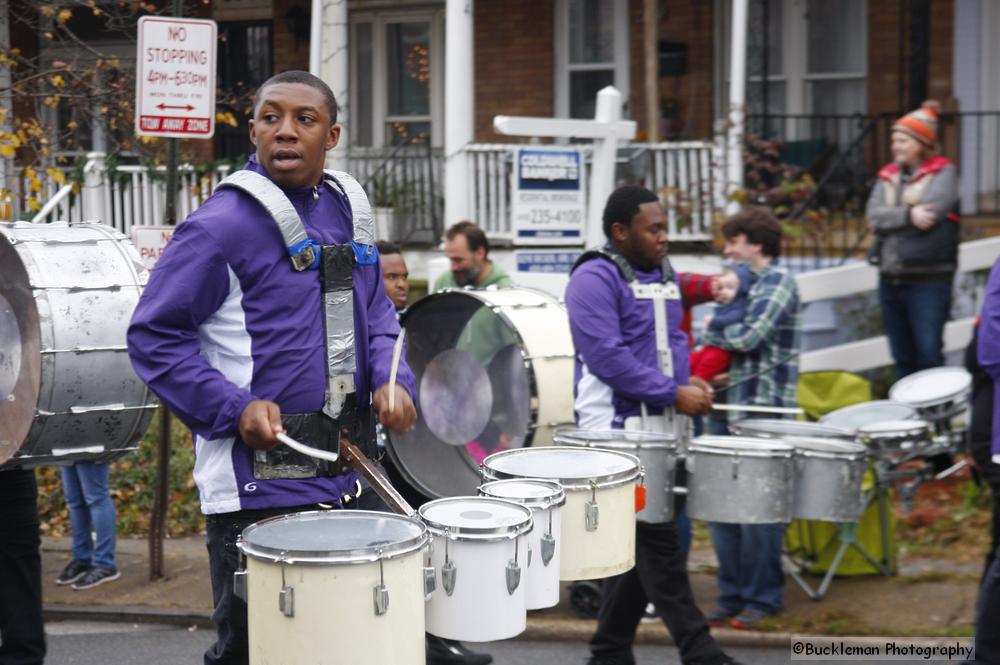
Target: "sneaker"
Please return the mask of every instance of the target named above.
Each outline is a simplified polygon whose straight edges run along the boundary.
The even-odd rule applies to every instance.
[[[92,588],[104,583],[119,579],[122,576],[118,570],[95,567],[90,569],[75,583],[71,586],[75,590],[83,590]]]
[[[457,641],[426,634],[426,665],[488,665],[494,661],[491,655],[473,652]]]
[[[91,569],[90,565],[74,559],[69,562],[54,582],[58,585],[66,585],[74,583],[82,577]]]
[[[656,612],[655,605],[652,603],[648,603],[641,618],[641,623],[651,623],[659,621],[659,618]]]
[[[738,614],[738,612],[730,612],[717,607],[715,609],[705,615],[705,618],[709,626],[714,627],[720,627],[729,624],[730,620]]]
[[[741,612],[731,619],[730,624],[733,628],[742,629],[748,629],[752,628],[763,620],[773,615],[758,608],[746,607]]]

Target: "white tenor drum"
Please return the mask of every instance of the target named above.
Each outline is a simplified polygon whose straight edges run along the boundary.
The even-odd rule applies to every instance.
[[[794,466],[794,447],[776,440],[730,436],[702,436],[696,438],[689,444],[686,465],[688,476],[687,511],[692,518],[708,521],[745,524],[782,523],[790,522],[793,516]]]
[[[802,519],[849,523],[858,521],[865,507],[862,491],[862,479],[868,465],[868,451],[862,444],[826,439],[793,437],[784,441],[795,448],[795,470],[793,516]]]
[[[237,593],[244,589],[248,607],[250,665],[340,665],[344,663],[365,663],[371,665],[423,665],[425,661],[424,615],[425,611],[424,553],[428,537],[426,528],[416,520],[381,512],[347,510],[306,512],[263,520],[245,529],[237,546],[246,559],[246,569],[236,574]]]
[[[525,596],[526,609],[531,610],[552,607],[558,604],[560,597],[560,584],[559,573],[561,530],[561,510],[565,502],[565,494],[561,486],[556,482],[532,479],[513,479],[488,482],[479,487],[479,494],[486,496],[513,501],[531,509],[534,525],[528,536],[529,554],[527,558],[527,568]]]
[[[427,497],[443,497],[473,494],[480,482],[478,467],[487,455],[504,450],[551,444],[555,427],[573,423],[573,349],[566,308],[548,293],[522,288],[453,291],[434,294],[414,303],[401,318],[407,332],[407,362],[416,374],[420,417],[411,432],[389,435],[389,453],[406,481]]]
[[[447,639],[474,641],[488,641],[511,638],[523,632],[526,626],[526,600],[524,575],[529,555],[527,536],[533,527],[532,510],[515,502],[480,496],[441,498],[423,505],[418,511],[432,536],[432,564],[438,576],[438,582],[427,603],[426,631]]]
[[[972,381],[970,372],[961,367],[938,367],[917,372],[900,379],[890,388],[889,395],[890,399],[908,404],[917,409],[922,419],[934,422],[947,420],[964,412],[968,407]]]
[[[540,478],[559,482],[566,494],[566,504],[563,509],[560,578],[564,580],[587,580],[613,576],[631,569],[635,562],[636,484],[641,475],[639,459],[631,454],[608,450],[562,447],[541,447],[500,452],[486,458],[482,469],[484,478],[491,480],[518,478]]]
[[[123,234],[101,224],[33,223],[0,224],[0,443],[0,465],[8,467],[71,463],[80,460],[104,462],[136,448],[156,408],[155,398],[132,370],[126,347],[126,329],[149,275],[133,246]]]
[[[826,414],[819,419],[819,424],[856,432],[859,427],[879,422],[907,420],[918,420],[920,416],[916,408],[908,404],[891,400],[876,400],[870,402],[860,403],[840,408]]]
[[[556,431],[555,444],[559,446],[573,446],[616,450],[634,455],[639,459],[642,466],[645,489],[645,505],[636,516],[637,521],[652,523],[665,523],[674,519],[674,489],[676,464],[678,456],[677,438],[671,434],[635,431],[567,429]]]

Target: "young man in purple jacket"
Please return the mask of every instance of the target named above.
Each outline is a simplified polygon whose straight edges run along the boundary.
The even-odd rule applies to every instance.
[[[565,296],[576,355],[575,407],[578,426],[589,429],[634,429],[639,420],[673,422],[673,410],[688,415],[708,414],[712,404],[712,389],[700,379],[690,377],[688,339],[680,329],[682,307],[679,292],[664,285],[677,296],[666,300],[637,298],[633,285],[663,284],[667,251],[667,218],[656,194],[642,187],[626,186],[613,191],[603,213],[603,228],[609,243],[598,253],[587,253],[573,270]],[[648,601],[652,602],[671,634],[685,665],[719,665],[735,663],[711,637],[705,618],[695,604],[674,522],[653,524],[639,522],[636,535],[636,565],[632,570],[604,581],[597,631],[590,641],[591,665],[634,665],[632,642]],[[663,371],[658,353],[654,306],[665,306],[672,372]],[[641,417],[643,403],[648,413]]]
[[[1000,409],[1000,389],[997,389],[1000,382],[1000,259],[992,269],[988,281],[980,318],[978,337],[978,362],[982,369],[993,379],[994,387],[992,438],[992,454],[994,463],[1000,463],[1000,418],[997,414]],[[1000,663],[1000,634],[996,631],[1000,621],[1000,558],[995,555],[982,580],[977,610],[975,643],[976,663]]]
[[[281,451],[275,434],[284,430],[283,413],[324,419],[328,397],[327,346],[319,271],[293,267],[282,232],[267,209],[246,191],[222,186],[182,224],[156,266],[134,314],[128,335],[129,353],[137,373],[191,429],[195,439],[195,476],[206,523],[218,639],[205,655],[205,664],[245,664],[248,660],[246,604],[233,594],[233,574],[237,566],[236,537],[249,525],[264,518],[296,511],[346,507],[377,508],[382,503],[352,470],[326,468],[307,478],[266,474],[261,459]],[[334,423],[370,421],[374,414],[389,430],[404,431],[415,423],[414,376],[404,362],[399,366],[393,411],[387,407],[393,347],[400,330],[391,301],[386,297],[374,248],[356,242],[352,207],[345,193],[324,179],[324,158],[339,139],[335,99],[323,81],[304,72],[285,72],[267,80],[257,92],[249,135],[257,150],[245,168],[273,181],[293,206],[310,240],[322,245],[339,245],[348,258],[352,247],[358,258],[347,265],[347,295],[353,294],[353,322],[342,337],[353,342],[353,394]],[[340,430],[315,437],[335,446]]]

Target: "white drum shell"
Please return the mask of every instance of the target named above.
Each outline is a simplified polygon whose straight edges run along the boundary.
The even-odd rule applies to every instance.
[[[345,663],[364,663],[368,665],[425,665],[425,604],[423,578],[423,549],[383,561],[384,583],[390,594],[388,611],[377,617],[373,610],[373,590],[381,581],[379,562],[327,565],[292,565],[247,558],[247,590],[250,654],[250,665],[341,665]],[[284,568],[284,584],[294,589],[294,617],[286,617],[279,608],[278,600]]]
[[[433,534],[431,562],[437,574],[437,587],[427,602],[426,611],[426,632],[443,638],[464,641],[481,642],[512,638],[523,632],[526,627],[526,582],[524,572],[527,567],[528,545],[527,535],[517,536],[517,560],[522,569],[522,579],[512,594],[507,591],[506,570],[509,561],[515,560],[515,540],[489,541],[460,540],[452,539],[448,542],[448,558],[457,568],[453,593],[449,596],[444,589],[440,572],[445,563],[445,536]]]
[[[136,448],[156,408],[155,398],[133,371],[127,354],[126,332],[134,309],[149,276],[130,240],[110,227],[99,224],[17,224],[0,230],[12,243],[25,267],[35,297],[40,331],[41,379],[36,411],[27,436],[8,466],[33,466],[82,460],[104,462]]]
[[[793,518],[794,469],[793,450],[777,451],[771,454],[750,455],[717,449],[707,450],[698,444],[699,439],[695,439],[689,447],[687,454],[688,491],[687,510],[691,518],[714,522],[747,524],[788,523]],[[728,437],[712,437],[723,440]]]

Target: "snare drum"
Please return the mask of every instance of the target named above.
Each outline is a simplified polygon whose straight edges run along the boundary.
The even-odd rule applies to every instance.
[[[677,441],[674,435],[639,431],[566,429],[557,431],[553,441],[558,445],[606,449],[630,453],[638,458],[642,466],[646,492],[645,507],[635,516],[638,521],[649,523],[665,523],[674,519],[674,488],[677,457]]]
[[[867,448],[857,443],[816,438],[790,438],[785,441],[795,447],[795,472],[793,514],[795,518],[833,522],[853,523],[859,519],[865,507],[861,486],[863,476],[867,468]]]
[[[418,511],[432,537],[432,564],[438,576],[438,583],[427,604],[427,632],[444,638],[479,642],[511,638],[523,632],[526,626],[526,600],[523,574],[528,565],[529,552],[527,534],[533,529],[532,513],[529,508],[506,500],[475,496],[446,498],[424,504]]]
[[[838,439],[848,441],[853,440],[854,436],[852,432],[842,428],[811,422],[780,419],[754,418],[748,418],[729,424],[730,431],[734,436],[770,439],[783,439],[794,436],[803,437]]]
[[[894,458],[913,453],[922,453],[929,454],[934,444],[930,423],[922,420],[891,420],[867,424],[858,428],[858,441],[866,446],[876,455],[883,458]]]
[[[971,374],[962,367],[938,367],[913,373],[899,380],[890,388],[889,395],[890,399],[909,404],[918,410],[922,419],[934,422],[944,421],[962,413],[967,409],[971,390]]]
[[[859,427],[873,423],[887,421],[916,420],[920,417],[916,408],[906,403],[889,400],[877,400],[843,407],[830,412],[820,418],[818,422],[822,425],[841,428],[855,433]]]
[[[587,580],[613,576],[631,569],[635,562],[636,483],[640,476],[640,462],[635,456],[617,451],[562,447],[543,447],[506,451],[487,457],[482,466],[484,479],[541,478],[560,482],[566,494],[566,504],[563,510],[560,576],[562,580]]]
[[[559,484],[551,481],[524,479],[512,479],[488,482],[479,487],[479,494],[486,496],[513,501],[531,509],[534,526],[528,536],[529,549],[525,595],[526,609],[531,610],[552,607],[558,604],[560,596],[559,570],[561,531],[561,510],[565,502],[565,493]]]
[[[791,521],[793,513],[794,465],[794,448],[786,443],[756,438],[729,436],[703,436],[693,439],[688,448],[687,466],[688,480],[687,511],[692,518],[708,521],[745,524],[786,523]]]
[[[336,665],[347,663],[424,665],[425,659],[424,629],[425,597],[423,562],[428,537],[426,528],[417,521],[382,512],[349,510],[305,512],[262,520],[244,530],[236,546],[246,558],[246,569],[237,573],[236,586],[248,602],[250,665]]]

